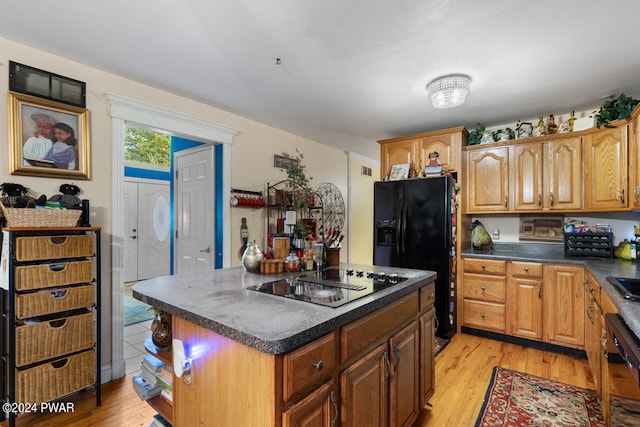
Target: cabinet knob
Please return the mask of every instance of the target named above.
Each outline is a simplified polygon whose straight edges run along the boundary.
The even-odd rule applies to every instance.
[[[486,265],[484,264],[482,264],[481,267],[483,270],[486,269]]]
[[[530,271],[529,270],[528,267],[525,267],[524,270],[526,272]]]
[[[625,204],[625,196],[624,189],[621,189],[620,200],[623,205]]]
[[[319,371],[323,369],[323,363],[321,360],[317,362],[312,365]]]
[[[431,300],[434,300],[435,298],[435,293],[431,293],[429,296],[430,301]]]
[[[482,312],[480,316],[484,321],[485,317],[485,314],[483,313]]]

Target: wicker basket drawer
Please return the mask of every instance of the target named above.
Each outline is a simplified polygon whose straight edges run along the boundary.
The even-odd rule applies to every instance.
[[[15,290],[20,291],[29,290],[90,282],[93,280],[93,262],[90,260],[77,261],[53,264],[46,264],[23,266],[19,266],[15,268]]]
[[[85,352],[77,354],[23,370],[16,370],[16,394],[15,401],[22,403],[47,402],[90,386],[96,382],[96,359],[94,349]]]
[[[16,352],[15,357],[17,366],[22,366],[57,357],[93,347],[94,343],[94,312],[85,313],[49,321],[40,322],[16,327]]]
[[[15,310],[17,318],[23,319],[92,306],[95,300],[95,289],[93,285],[85,285],[85,286],[62,288],[48,289],[26,294],[16,294]]]
[[[86,234],[84,235],[37,236],[19,237],[16,238],[15,251],[17,261],[31,261],[55,259],[89,256],[94,254],[94,234]]]

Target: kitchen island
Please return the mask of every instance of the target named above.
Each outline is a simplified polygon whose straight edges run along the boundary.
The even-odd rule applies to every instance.
[[[250,425],[281,426],[304,424],[313,421],[328,426],[339,418],[342,426],[349,426],[369,419],[372,425],[411,425],[433,392],[433,312],[435,272],[342,264],[340,269],[402,275],[406,280],[335,308],[249,290],[263,283],[298,274],[263,275],[245,272],[241,267],[151,279],[134,285],[134,297],[173,316],[173,337],[183,342],[191,364],[192,384],[186,384],[183,378],[173,378],[173,426],[210,425]]]

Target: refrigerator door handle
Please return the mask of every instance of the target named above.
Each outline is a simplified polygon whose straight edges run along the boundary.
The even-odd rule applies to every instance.
[[[408,207],[404,206],[402,210],[400,228],[401,226],[401,235],[402,239],[401,244],[401,259],[404,260],[405,256],[405,241],[404,237],[406,236],[407,220],[407,215]]]

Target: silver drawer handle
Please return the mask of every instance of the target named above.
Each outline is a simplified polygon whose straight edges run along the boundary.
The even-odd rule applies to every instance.
[[[323,366],[323,362],[321,361],[319,361],[313,364],[313,365],[318,371],[322,370]]]

